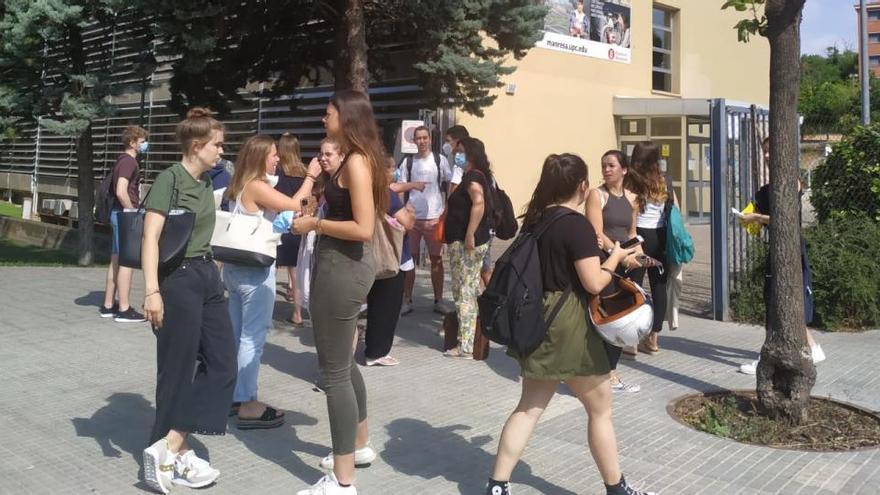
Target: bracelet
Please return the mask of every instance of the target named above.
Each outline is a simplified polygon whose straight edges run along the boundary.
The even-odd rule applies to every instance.
[[[145,298],[149,297],[153,295],[159,294],[160,292],[159,290],[155,290],[155,291],[149,293],[144,296]]]
[[[317,180],[317,176],[314,176],[310,174],[306,174],[306,179],[311,179],[311,180],[316,182]]]
[[[319,234],[323,234],[323,231],[321,227],[321,223],[323,219],[324,218],[319,218],[316,223],[315,228],[316,232]]]

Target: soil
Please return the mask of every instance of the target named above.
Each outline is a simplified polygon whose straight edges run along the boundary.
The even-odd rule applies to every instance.
[[[868,448],[880,446],[880,416],[856,407],[822,398],[811,397],[808,412],[808,421],[798,426],[789,426],[760,415],[758,402],[754,392],[742,391],[730,391],[709,394],[691,395],[678,400],[670,405],[669,411],[676,419],[699,430],[741,442],[785,449],[816,451],[843,451]]]

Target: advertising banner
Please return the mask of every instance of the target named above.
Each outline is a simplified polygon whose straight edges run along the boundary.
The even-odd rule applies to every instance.
[[[545,19],[544,38],[536,44],[539,47],[623,63],[630,63],[631,57],[630,35],[631,17],[631,0],[543,0],[549,10]]]
[[[414,141],[414,130],[417,128],[426,124],[422,121],[418,120],[402,120],[401,127],[400,152],[403,154],[414,154],[418,152],[417,146]]]

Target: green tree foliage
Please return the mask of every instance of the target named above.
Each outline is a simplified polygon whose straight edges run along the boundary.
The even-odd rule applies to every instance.
[[[857,54],[849,50],[842,51],[835,47],[829,47],[825,55],[804,55],[801,60],[801,87],[799,111],[804,118],[803,134],[822,133],[845,133],[858,121],[860,109],[860,91],[857,72],[858,60]],[[878,81],[871,79],[872,88],[880,89]],[[880,101],[874,104],[880,111]]]
[[[89,57],[83,31],[93,26],[111,26],[119,11],[133,6],[133,1],[119,0],[3,0],[0,9],[0,73],[3,77],[0,86],[0,122],[7,130],[36,119],[49,132],[76,137],[80,220],[79,225],[79,260],[82,265],[92,264],[92,255],[94,184],[91,147],[91,122],[110,113],[110,107],[106,99],[113,91],[124,91],[124,86],[111,87],[112,62],[108,46]]]
[[[863,216],[880,222],[880,124],[875,124],[867,127],[857,126],[839,143],[834,146],[831,155],[813,171],[811,201],[820,223],[846,216]]]
[[[345,38],[337,31],[344,28],[338,22],[346,3],[341,0],[280,0],[276,1],[246,0],[235,2],[216,0],[157,0],[149,3],[148,10],[157,19],[158,35],[168,42],[165,46],[168,55],[179,57],[174,63],[174,75],[171,81],[172,103],[179,109],[196,104],[207,104],[221,111],[229,109],[229,103],[241,99],[239,89],[257,83],[267,83],[267,95],[288,94],[302,85],[331,83],[335,65],[343,62],[340,58]],[[514,70],[508,61],[521,58],[541,36],[546,8],[531,0],[450,0],[441,2],[424,0],[365,0],[362,5],[371,79],[399,76],[414,76],[425,91],[429,106],[455,106],[477,115],[496,98],[489,92],[501,86],[500,78]],[[346,87],[345,81],[335,81],[337,86]]]

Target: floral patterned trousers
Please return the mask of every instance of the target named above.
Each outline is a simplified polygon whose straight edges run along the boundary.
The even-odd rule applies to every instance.
[[[451,268],[452,293],[459,321],[459,331],[458,335],[460,351],[466,353],[472,353],[476,323],[478,313],[477,300],[480,282],[480,272],[484,255],[488,249],[488,244],[479,245],[471,252],[466,251],[464,242],[456,241],[448,246],[448,252]]]

